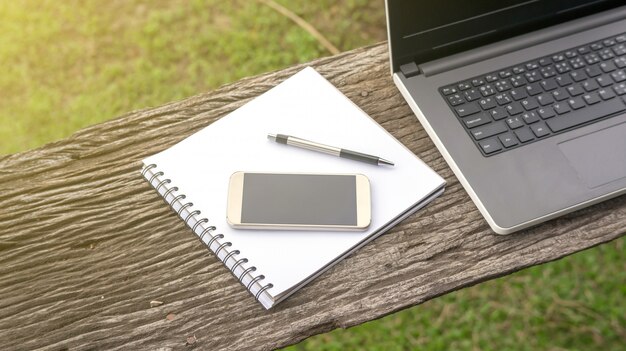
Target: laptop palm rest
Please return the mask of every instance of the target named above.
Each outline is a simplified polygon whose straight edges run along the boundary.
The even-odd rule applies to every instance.
[[[626,177],[626,122],[620,124],[572,139],[558,144],[561,151],[565,156],[576,171],[579,176],[589,188],[594,188],[622,178]]]

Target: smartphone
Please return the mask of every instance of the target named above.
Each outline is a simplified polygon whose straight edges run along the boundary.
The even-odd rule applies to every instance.
[[[361,174],[319,174],[235,172],[230,178],[227,209],[227,221],[233,228],[248,229],[320,230],[365,230],[371,222],[371,200],[369,179]]]

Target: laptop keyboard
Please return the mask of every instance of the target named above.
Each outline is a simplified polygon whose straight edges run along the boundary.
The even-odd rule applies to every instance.
[[[476,77],[440,88],[440,92],[476,145],[485,156],[490,156],[604,119],[626,110],[626,33],[594,42]]]

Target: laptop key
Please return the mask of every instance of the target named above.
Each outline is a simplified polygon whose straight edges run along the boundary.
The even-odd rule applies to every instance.
[[[508,113],[506,111],[503,107],[499,107],[489,111],[491,115],[494,120],[500,120],[506,117],[508,117]]]
[[[545,80],[540,83],[543,88],[545,91],[549,91],[557,88],[558,87],[557,83],[554,78],[550,78]]]
[[[504,80],[502,80],[495,83],[495,85],[496,89],[500,92],[503,92],[507,90],[511,89],[511,85],[508,81]]]
[[[511,133],[505,133],[507,134],[499,135],[498,138],[502,144],[505,148],[509,148],[518,144],[519,143],[516,137]]]
[[[498,151],[502,149],[501,145],[500,144],[496,138],[492,138],[479,142],[479,144],[481,148],[485,154],[490,154]]]
[[[550,134],[550,132],[543,122],[542,122],[531,125],[530,127],[536,137],[540,138],[546,136]]]
[[[489,109],[490,109],[496,106],[496,103],[494,99],[490,97],[486,97],[486,98],[481,99],[478,101],[481,107],[486,110]]]
[[[622,44],[620,44],[612,49],[616,56],[621,56],[625,54],[626,54],[626,45]]]
[[[538,95],[536,98],[540,105],[541,104],[543,106],[551,104],[554,102],[554,99],[551,94],[545,93]]]
[[[444,95],[448,95],[453,94],[458,92],[458,90],[454,87],[444,87],[446,88],[442,88],[442,92]]]
[[[560,115],[564,114],[570,111],[572,111],[571,110],[568,104],[564,102],[560,102],[553,105],[553,109]]]
[[[570,76],[566,75],[563,75],[555,78],[556,82],[560,85],[559,86],[563,87],[573,83],[572,77],[571,79]]]
[[[617,95],[622,95],[626,94],[626,83],[622,83],[613,87],[613,89]]]
[[[626,110],[626,107],[622,101],[618,99],[611,99],[613,100],[608,100],[601,104],[591,105],[584,109],[574,111],[564,116],[559,116],[551,119],[545,122],[553,132],[557,132],[576,126],[598,119]]]
[[[478,87],[485,84],[485,80],[481,78],[477,78],[472,80],[472,85],[476,87]]]
[[[602,74],[602,70],[600,69],[598,65],[595,65],[585,68],[585,71],[589,77],[593,77],[598,76]]]
[[[569,98],[568,103],[572,109],[576,110],[586,106],[582,98],[580,97],[576,97],[571,99],[570,100]]]
[[[526,69],[530,71],[531,70],[537,69],[539,67],[537,62],[530,62],[525,65]]]
[[[623,70],[618,70],[620,71],[616,71],[610,74],[613,79],[616,83],[619,83],[625,80],[626,80],[626,72]]]
[[[586,92],[590,92],[598,89],[599,87],[598,83],[594,80],[587,80],[581,83],[581,84],[584,89]]]
[[[596,53],[591,53],[584,56],[585,62],[589,65],[591,65],[600,62],[601,59],[600,58]]]
[[[502,78],[507,78],[511,76],[512,74],[512,72],[508,70],[504,70],[499,72],[499,76]]]
[[[525,127],[519,129],[514,132],[517,137],[520,141],[520,142],[525,143],[534,139],[533,133],[531,131],[529,127]]]
[[[576,84],[568,87],[565,89],[568,91],[571,96],[575,96],[583,94],[584,92],[580,85]]]
[[[490,74],[485,76],[485,80],[488,82],[492,82],[497,80],[499,79],[497,75],[493,74]]]
[[[517,88],[510,91],[512,92],[509,93],[512,98],[517,101],[527,97],[528,95],[525,90],[524,88]]]
[[[517,75],[509,79],[513,87],[517,88],[526,84],[526,81],[524,77],[520,75]]]
[[[470,102],[472,103],[467,103],[454,108],[456,109],[455,110],[460,117],[464,117],[478,112],[481,110],[479,106],[476,102]]]
[[[577,52],[573,50],[569,50],[565,52],[565,56],[570,59],[575,57],[579,54],[575,53]]]
[[[553,97],[556,101],[561,101],[569,98],[569,96],[565,90],[561,88],[553,91],[551,93]]]
[[[463,91],[471,88],[471,84],[468,82],[461,82],[463,83],[459,83],[457,86],[459,90]]]
[[[524,111],[520,103],[518,102],[513,102],[513,103],[506,105],[505,108],[510,115],[516,115],[521,113]]]
[[[487,85],[481,86],[479,89],[482,95],[485,97],[495,94],[496,92],[492,85],[488,84]]]
[[[532,83],[541,80],[541,76],[539,72],[537,71],[531,71],[526,73],[525,72],[525,77],[529,83]]]
[[[454,94],[447,97],[447,98],[449,102],[452,106],[456,106],[466,102],[464,98],[459,94]]]
[[[602,87],[606,87],[613,84],[613,82],[611,78],[607,75],[604,75],[596,78],[596,82]]]
[[[547,78],[555,76],[557,73],[553,66],[546,66],[548,67],[544,67],[539,70],[541,74],[544,78]]]
[[[465,90],[464,94],[467,101],[473,101],[478,99],[482,97],[482,96],[479,90],[477,89],[476,89]]]
[[[566,62],[561,62],[557,64],[556,63],[555,67],[557,71],[561,74],[571,71],[572,69],[568,63]]]
[[[613,39],[607,39],[603,41],[603,45],[606,47],[608,47],[612,46],[616,44],[616,41]]]
[[[588,105],[591,105],[599,102],[602,101],[598,93],[590,93],[584,95],[583,98]]]
[[[551,107],[545,107],[537,110],[537,112],[542,119],[547,119],[555,116],[556,115],[554,109]]]
[[[536,122],[540,120],[536,112],[532,111],[530,112],[526,112],[521,115],[526,124],[531,124]]]
[[[536,95],[542,93],[543,91],[538,83],[533,83],[525,87],[526,88],[526,92],[530,95]]]
[[[514,129],[520,128],[520,127],[524,126],[524,124],[519,116],[514,116],[516,117],[512,117],[508,118],[505,120],[509,127],[509,128]]]
[[[489,123],[492,121],[488,114],[485,112],[481,112],[481,113],[469,116],[463,119],[464,124],[465,123],[466,127],[471,129],[472,128]]]
[[[511,103],[513,101],[509,95],[510,94],[504,93],[502,93],[495,96],[495,98],[499,105],[503,105]]]
[[[575,58],[570,60],[569,62],[570,64],[573,69],[578,69],[584,67],[586,64],[582,58],[581,57],[577,57]]]
[[[587,79],[586,75],[583,70],[578,70],[573,72],[572,72],[569,74],[572,79],[576,82],[578,82]]]
[[[530,97],[527,99],[525,99],[521,101],[521,103],[525,110],[530,111],[528,110],[532,110],[538,107],[538,105],[537,101],[534,97]]]
[[[508,130],[506,126],[504,121],[500,121],[493,123],[482,126],[477,127],[471,130],[470,130],[475,140],[482,140],[496,135],[502,133],[506,132]]]
[[[615,57],[615,56],[612,50],[610,49],[605,49],[599,52],[599,54],[602,60],[608,60]]]
[[[603,100],[608,100],[616,96],[616,94],[610,89],[602,89],[598,91],[598,92],[600,96]]]
[[[613,62],[609,61],[605,62],[600,63],[600,68],[601,68],[603,72],[608,73],[615,70],[617,68]]]

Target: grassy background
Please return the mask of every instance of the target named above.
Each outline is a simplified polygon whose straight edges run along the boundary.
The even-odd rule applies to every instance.
[[[330,54],[305,30],[261,1],[175,0],[167,1],[125,0],[103,1],[0,1],[0,64],[4,72],[0,76],[0,155],[27,150],[64,137],[85,126],[103,121],[134,109],[158,105],[211,89],[243,77],[281,68]],[[626,290],[625,239],[615,241],[544,266],[535,267],[447,295],[421,305],[360,326],[313,337],[287,349],[292,350],[339,350],[352,349],[397,350],[417,349],[430,350],[623,350],[626,346]],[[342,51],[385,40],[383,1],[328,1],[278,1],[307,21]]]
[[[0,78],[0,155],[33,148],[54,140],[60,139],[85,126],[111,118],[134,109],[158,105],[215,88],[243,77],[283,68],[298,62],[305,62],[328,53],[311,35],[271,8],[257,1],[187,0],[90,1],[76,0],[23,0],[19,1],[0,1],[0,66],[4,68]],[[311,2],[299,0],[288,2],[303,17],[307,18],[337,46],[344,50],[384,40],[384,13],[380,4],[370,4],[366,1],[348,1],[339,5],[327,0]]]

